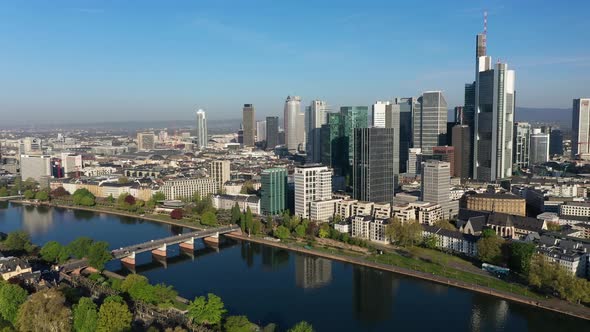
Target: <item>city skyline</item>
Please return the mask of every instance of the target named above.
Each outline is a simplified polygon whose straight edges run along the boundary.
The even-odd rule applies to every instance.
[[[0,112],[11,116],[4,123],[25,123],[31,119],[41,122],[80,120],[75,114],[84,114],[84,121],[100,121],[106,118],[127,121],[141,116],[144,120],[190,119],[192,109],[202,108],[211,113],[211,120],[236,118],[242,104],[249,101],[257,106],[260,117],[280,114],[285,95],[300,95],[305,106],[313,99],[324,100],[333,106],[354,105],[370,106],[377,100],[389,99],[396,95],[417,96],[427,90],[442,90],[450,106],[463,105],[463,84],[472,80],[472,33],[483,29],[483,10],[488,9],[488,52],[518,71],[519,105],[527,107],[569,108],[571,99],[586,95],[589,79],[583,72],[590,62],[585,44],[573,42],[590,36],[577,17],[590,5],[580,1],[575,11],[540,3],[462,2],[449,4],[429,3],[419,13],[425,20],[443,12],[436,20],[442,25],[433,33],[433,24],[412,25],[412,31],[403,28],[412,15],[386,23],[376,23],[370,18],[392,6],[382,0],[359,4],[344,1],[337,9],[327,6],[308,11],[288,12],[294,4],[268,5],[263,17],[245,4],[228,5],[206,2],[179,5],[173,8],[157,2],[145,2],[141,8],[122,3],[87,2],[82,9],[77,2],[64,1],[50,4],[41,2],[4,4],[0,29],[12,32],[6,36],[5,62],[0,67],[5,78],[0,94]],[[328,15],[329,19],[321,21],[321,29],[311,29],[303,24],[286,27],[281,24],[284,15],[303,22]],[[399,10],[415,8],[413,4],[401,4]],[[383,40],[389,40],[402,47],[384,45]],[[279,75],[287,68],[293,73],[287,76]],[[395,57],[389,56],[391,47],[395,48]],[[356,52],[340,52],[345,47]],[[118,29],[128,25],[135,28]],[[227,53],[231,49],[241,50]]]

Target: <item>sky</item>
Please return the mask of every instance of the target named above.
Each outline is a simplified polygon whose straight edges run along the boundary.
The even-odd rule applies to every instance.
[[[287,95],[300,95],[305,106],[313,99],[324,99],[335,109],[343,105],[367,105],[397,96],[419,96],[423,91],[442,90],[450,107],[463,104],[464,84],[474,80],[475,34],[483,31],[483,11],[488,10],[488,54],[516,70],[517,106],[571,108],[572,98],[590,96],[590,30],[587,17],[590,7],[590,1],[500,0],[439,1],[313,0],[140,0],[62,1],[5,0],[0,3],[0,126],[9,124],[74,123],[143,120],[191,120],[197,108],[205,109],[210,119],[240,119],[243,103],[255,104],[258,119],[268,115],[281,115]]]

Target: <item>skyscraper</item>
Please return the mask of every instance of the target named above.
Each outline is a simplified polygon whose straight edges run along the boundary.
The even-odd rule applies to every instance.
[[[257,121],[256,124],[256,141],[258,142],[262,142],[266,140],[266,121]]]
[[[446,145],[447,115],[447,103],[441,91],[427,91],[419,98],[420,108],[415,110],[413,122],[413,148],[421,148],[423,154],[432,154],[432,147]]]
[[[196,112],[196,146],[200,149],[206,148],[207,146],[208,139],[206,114],[204,110],[200,109]]]
[[[525,122],[516,122],[514,125],[514,143],[513,162],[516,167],[521,168],[529,168],[530,147],[531,125]]]
[[[385,112],[385,128],[389,128],[393,129],[393,143],[392,147],[393,163],[394,161],[393,168],[394,173],[397,177],[400,173],[400,144],[401,136],[400,138],[401,126],[401,106],[398,104],[387,104]]]
[[[580,159],[590,159],[590,98],[579,98],[573,100],[572,135],[572,144],[571,148],[572,152],[572,159],[579,155]]]
[[[441,205],[444,218],[448,219],[458,212],[453,210],[450,198],[450,164],[446,162],[434,160],[429,160],[423,163],[422,168],[421,197],[422,201],[434,203]]]
[[[307,164],[305,165],[295,167],[294,175],[295,195],[295,215],[296,215],[302,218],[310,218],[310,205],[312,201],[332,199],[332,170],[328,167],[316,164]]]
[[[307,109],[306,114],[306,152],[308,161],[315,163],[321,163],[321,126],[327,123],[327,118],[329,111],[329,107],[325,101],[317,100],[313,100]]]
[[[274,149],[278,144],[279,146],[279,118],[275,116],[276,117],[266,117],[266,148],[269,149]]]
[[[381,128],[385,128],[385,118],[386,106],[390,104],[390,102],[388,101],[376,101],[372,106],[372,127]]]
[[[556,155],[561,156],[564,154],[563,141],[563,134],[561,130],[559,129],[552,129],[550,133],[550,156],[554,156]]]
[[[455,149],[454,154],[454,163],[453,176],[463,179],[471,178],[471,173],[472,169],[471,164],[472,161],[469,157],[471,149],[471,131],[469,127],[470,126],[457,124],[452,128],[452,145]]]
[[[547,162],[549,159],[549,141],[550,137],[548,133],[542,133],[541,129],[535,128],[530,136],[530,163],[535,164],[541,164]]]
[[[225,183],[230,180],[231,176],[231,164],[230,160],[213,160],[210,165],[210,177],[214,179],[218,186],[218,188],[222,188]]]
[[[287,170],[284,168],[272,168],[261,171],[261,210],[264,215],[274,215],[282,213],[286,209],[287,187]]]
[[[407,166],[409,155],[409,150],[412,146],[413,142],[413,134],[412,129],[414,112],[419,106],[417,99],[418,98],[411,97],[407,98],[395,98],[394,103],[400,107],[400,113],[399,120],[400,124],[399,129],[399,154],[400,164],[399,173],[405,173],[408,171]]]
[[[354,129],[359,128],[368,128],[368,107],[364,106],[345,106],[340,108],[340,111],[343,117],[344,121],[343,135],[348,139],[348,169],[345,175],[350,175],[350,170],[352,166],[353,161],[354,147]]]
[[[287,149],[291,152],[296,152],[305,148],[305,127],[304,123],[305,115],[301,113],[300,106],[301,102],[301,98],[297,96],[288,96],[285,102],[284,111],[284,126]]]
[[[20,172],[22,180],[24,181],[30,178],[40,183],[43,179],[51,176],[51,167],[50,163],[51,157],[43,155],[20,155]]]
[[[396,175],[394,164],[399,165],[399,161],[394,159],[394,140],[395,133],[393,128],[357,128],[354,130],[355,140],[354,138],[355,145],[353,169],[353,186],[354,198],[360,200],[374,202],[385,202],[389,203],[393,201]]]
[[[246,147],[254,147],[255,143],[255,129],[256,131],[255,122],[255,107],[251,104],[244,104],[243,111],[243,145]]]
[[[344,136],[344,118],[341,113],[329,113],[327,116],[327,123],[321,126],[321,147],[320,145],[321,162],[323,165],[333,168],[335,175],[339,176],[344,175],[344,172],[348,163],[348,138]]]

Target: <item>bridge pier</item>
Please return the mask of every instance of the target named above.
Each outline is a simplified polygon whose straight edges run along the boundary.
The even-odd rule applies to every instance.
[[[219,232],[216,232],[215,235],[210,236],[206,237],[204,237],[204,242],[218,245],[219,243]]]
[[[151,251],[153,256],[159,257],[162,258],[166,258],[167,256],[167,244],[163,244],[162,246]]]
[[[189,251],[193,251],[194,249],[194,237],[192,237],[185,241],[180,243],[179,246],[181,250]]]
[[[123,258],[121,260],[122,265],[133,271],[135,269],[136,261],[136,254],[134,250],[130,255]]]

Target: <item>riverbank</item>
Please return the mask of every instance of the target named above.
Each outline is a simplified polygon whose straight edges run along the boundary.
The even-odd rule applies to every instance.
[[[224,235],[233,239],[252,242],[296,252],[328,259],[395,273],[402,275],[421,279],[445,285],[464,289],[483,294],[489,295],[510,301],[535,307],[583,319],[590,320],[590,309],[582,306],[573,304],[557,299],[551,299],[547,300],[528,297],[502,291],[488,287],[468,283],[427,273],[381,263],[369,261],[362,258],[352,257],[320,251],[316,249],[308,249],[301,247],[280,242],[276,242],[254,237],[250,237],[234,233],[229,233]]]
[[[158,215],[139,215],[123,211],[108,209],[104,209],[96,207],[89,207],[73,205],[67,205],[48,202],[32,202],[25,200],[12,200],[9,202],[24,205],[30,205],[37,206],[52,207],[75,210],[86,211],[90,212],[103,213],[120,216],[155,222],[168,224],[174,226],[185,227],[194,230],[202,230],[203,228],[193,224],[186,222],[171,220],[166,216],[162,215],[161,218],[155,217]]]

